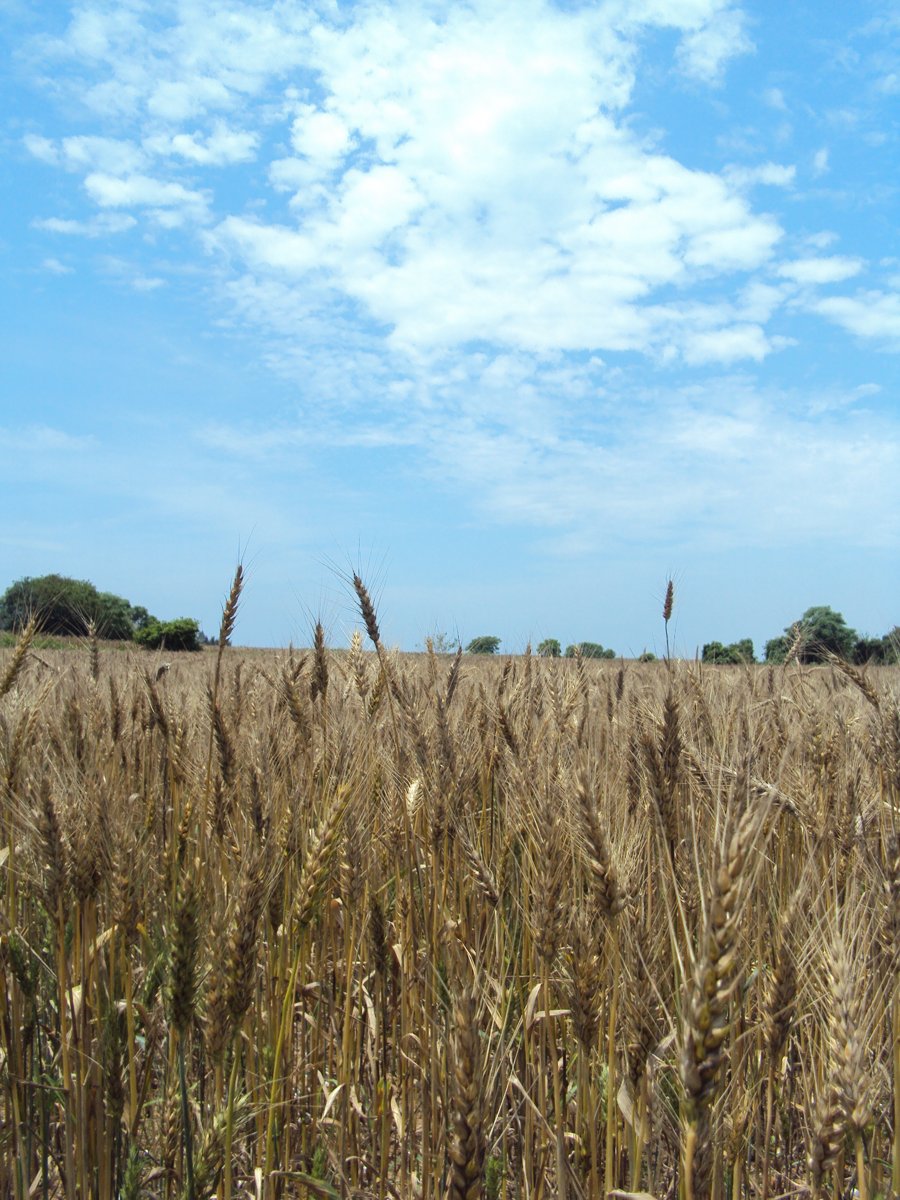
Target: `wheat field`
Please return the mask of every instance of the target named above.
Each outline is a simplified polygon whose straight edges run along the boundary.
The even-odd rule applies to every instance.
[[[900,670],[846,665],[706,668],[694,662],[635,663],[397,654],[381,645],[377,615],[362,580],[355,581],[362,630],[347,652],[329,650],[320,625],[308,652],[231,649],[242,583],[239,571],[223,614],[219,648],[169,659],[85,642],[66,651],[36,652],[28,628],[0,661],[0,1196],[28,1198],[384,1197],[463,1200],[622,1197],[874,1197],[900,1194]]]

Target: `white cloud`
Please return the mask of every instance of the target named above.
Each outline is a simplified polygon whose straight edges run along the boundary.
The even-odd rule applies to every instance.
[[[868,545],[900,545],[900,518],[896,504],[896,474],[900,466],[900,442],[896,425],[875,422],[862,413],[859,420],[808,415],[799,397],[765,396],[739,376],[659,393],[632,391],[627,409],[606,420],[598,436],[558,421],[555,439],[517,431],[513,420],[498,430],[472,416],[448,428],[434,427],[427,445],[436,477],[449,480],[453,490],[474,497],[490,518],[518,525],[543,525],[574,538],[581,552],[612,544],[658,540],[660,546],[721,544],[774,547],[819,540],[833,546],[835,537],[864,536]]]
[[[735,9],[728,8],[716,13],[714,18],[697,31],[685,36],[679,49],[678,58],[687,73],[705,82],[720,83],[727,63],[732,57],[752,51],[755,47],[746,32],[746,21],[743,13]]]
[[[55,233],[72,236],[82,236],[94,238],[127,231],[137,224],[135,218],[126,214],[102,213],[85,221],[73,219],[52,217],[35,219],[32,223],[33,227]]]
[[[196,214],[202,214],[206,207],[206,201],[202,193],[188,189],[178,183],[160,180],[141,174],[133,174],[120,178],[100,172],[91,172],[83,182],[89,195],[102,207],[141,207],[190,209]]]
[[[145,164],[145,156],[139,147],[128,141],[94,136],[71,136],[61,140],[61,155],[66,165],[72,169],[79,169],[120,175],[138,171]]]
[[[231,97],[228,89],[222,81],[211,77],[197,76],[189,80],[162,81],[153,90],[147,101],[148,112],[153,116],[176,122],[192,119],[210,110],[228,108]]]
[[[344,120],[334,113],[320,110],[309,104],[301,106],[300,114],[294,119],[290,141],[296,151],[314,164],[323,164],[330,169],[351,147],[351,132]]]
[[[900,293],[886,293],[874,290],[857,294],[853,297],[831,297],[820,300],[811,306],[813,310],[820,313],[857,336],[886,342],[893,348],[900,349]]]
[[[43,269],[53,274],[62,275],[73,273],[73,268],[64,264],[58,259],[54,257],[48,257],[43,260],[42,265]]]
[[[763,95],[764,104],[778,111],[786,112],[788,108],[783,91],[779,88],[775,87],[771,87],[764,90]]]
[[[202,166],[222,166],[250,161],[254,159],[260,136],[254,132],[233,130],[219,121],[205,139],[201,132],[153,135],[145,139],[144,146],[151,153],[162,156],[177,156]]]
[[[855,276],[862,270],[864,263],[859,259],[840,256],[833,256],[824,258],[805,258],[783,263],[776,269],[779,275],[800,284],[825,284],[839,282]]]
[[[392,328],[393,344],[417,351],[482,338],[545,349],[650,348],[658,334],[639,304],[660,286],[756,268],[768,260],[782,232],[773,218],[754,214],[738,188],[722,176],[686,168],[670,157],[650,152],[596,108],[618,95],[622,77],[601,72],[584,52],[585,29],[555,22],[517,41],[508,34],[500,64],[483,51],[484,36],[457,19],[458,28],[428,27],[426,47],[378,72],[347,63],[348,47],[339,37],[329,43],[322,68],[327,107],[314,112],[307,105],[294,123],[294,144],[319,158],[280,160],[271,171],[280,186],[296,187],[297,229],[231,216],[219,224],[213,243],[243,259],[250,270],[295,276],[305,286],[327,274],[328,285],[362,302],[377,321]],[[356,144],[381,146],[379,160],[357,167]],[[759,169],[759,178],[786,183],[790,170],[770,164]],[[339,175],[326,191],[315,182],[323,166]],[[368,29],[359,54],[384,44]],[[386,56],[405,43],[393,28]]]
[[[166,281],[159,277],[150,277],[142,275],[138,275],[129,281],[133,289],[139,292],[150,292],[155,291],[162,287],[166,286]]]
[[[792,165],[784,165],[768,162],[755,167],[728,167],[725,173],[729,182],[737,187],[745,188],[758,184],[779,187],[788,187],[793,184],[796,174],[796,168]]]
[[[34,157],[48,165],[57,165],[59,161],[59,154],[55,144],[52,140],[45,137],[33,134],[27,134],[23,139],[24,144],[29,153]]]
[[[838,235],[833,231],[825,230],[809,235],[805,239],[805,244],[817,250],[824,250],[835,244],[838,240]]]
[[[826,146],[816,151],[813,157],[812,168],[815,177],[820,177],[828,171],[829,167],[830,152]]]
[[[279,274],[296,275],[315,267],[319,261],[317,248],[310,237],[281,226],[268,226],[240,217],[228,217],[208,237],[209,248],[222,248],[229,252],[235,252],[243,257],[253,271],[271,271]]]
[[[279,339],[267,352],[283,362],[309,360],[311,330],[352,327],[360,353],[398,355],[416,361],[477,340],[514,352],[636,351],[695,364],[759,360],[786,342],[765,327],[795,284],[833,283],[850,278],[863,266],[857,259],[808,257],[778,265],[773,261],[783,233],[779,219],[753,206],[754,186],[792,187],[795,166],[766,161],[714,171],[691,168],[639,136],[626,119],[639,68],[642,39],[655,26],[676,31],[676,63],[696,79],[716,83],[729,59],[752,49],[743,13],[725,0],[613,0],[602,6],[558,7],[543,0],[527,0],[518,8],[482,2],[471,6],[369,4],[338,14],[287,2],[268,11],[234,0],[224,15],[207,0],[194,0],[152,23],[138,10],[79,9],[68,48],[58,42],[55,54],[79,54],[117,113],[129,113],[128,140],[81,135],[55,142],[32,133],[25,143],[36,158],[83,172],[86,192],[108,217],[147,216],[158,228],[193,228],[215,252],[227,295],[258,298],[253,319]],[[257,177],[269,187],[242,210],[204,185],[212,168],[263,156]],[[113,228],[50,217],[39,228],[95,235]],[[786,107],[783,92],[769,87],[763,100],[776,110]],[[287,314],[304,311],[292,339]],[[289,191],[289,203],[272,204],[272,191]],[[774,286],[759,275],[774,271],[786,283]]]
[[[745,324],[711,331],[692,333],[688,338],[684,354],[686,361],[693,364],[714,362],[728,364],[745,359],[760,361],[767,355],[771,347],[763,330],[759,325]]]

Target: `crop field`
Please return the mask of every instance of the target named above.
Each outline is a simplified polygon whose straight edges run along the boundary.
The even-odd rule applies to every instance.
[[[900,1190],[900,669],[845,666],[705,667],[690,661],[639,663],[396,654],[383,647],[366,587],[357,580],[362,631],[347,652],[330,650],[319,628],[310,651],[243,651],[229,647],[241,588],[239,576],[225,609],[219,648],[171,656],[83,645],[37,652],[26,637],[0,657],[0,1196],[81,1198],[334,1197],[573,1199],[642,1193],[661,1198],[879,1197]]]

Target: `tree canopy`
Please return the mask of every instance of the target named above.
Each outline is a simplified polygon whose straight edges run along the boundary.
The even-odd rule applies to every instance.
[[[742,639],[735,643],[725,645],[717,641],[705,644],[702,651],[702,662],[719,665],[749,663],[755,662],[753,643],[751,639]]]
[[[134,641],[148,649],[163,649],[171,651],[181,650],[186,651],[200,651],[202,637],[197,620],[189,618],[181,618],[166,622],[160,622],[154,619],[134,633]]]
[[[161,622],[143,606],[131,604],[127,599],[109,592],[100,592],[90,581],[73,579],[56,573],[33,578],[26,577],[13,583],[0,598],[0,630],[16,630],[23,627],[33,613],[37,615],[42,633],[63,636],[83,636],[93,629],[100,638],[111,640],[136,640],[139,644],[152,647],[163,643],[168,649],[198,649],[201,637],[198,623],[188,617],[172,622]]]
[[[766,643],[765,656],[767,662],[783,662],[792,651],[799,661],[805,663],[824,662],[830,653],[851,661],[859,635],[845,623],[844,617],[829,606],[813,606],[805,611],[800,620],[786,628],[783,635]]]
[[[541,657],[546,657],[557,658],[561,656],[561,645],[558,639],[552,638],[546,638],[537,645],[537,654]]]
[[[465,648],[467,653],[476,654],[495,654],[499,647],[501,640],[498,636],[487,635],[477,637],[473,638]]]
[[[34,612],[38,615],[42,631],[49,634],[77,636],[85,634],[92,624],[99,636],[113,640],[130,640],[136,630],[152,619],[145,608],[132,606],[129,601],[112,593],[101,592],[89,581],[72,579],[55,573],[35,578],[26,577],[12,584],[0,598],[0,629],[15,629],[21,627]]]

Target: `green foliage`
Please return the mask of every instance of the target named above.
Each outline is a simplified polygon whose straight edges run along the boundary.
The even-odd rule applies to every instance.
[[[153,619],[145,608],[133,608],[126,599],[111,593],[98,591],[89,581],[77,580],[55,574],[34,578],[27,577],[12,584],[0,598],[0,629],[19,629],[35,611],[40,618],[42,632],[49,635],[83,636],[92,622],[101,637],[112,640],[131,640],[135,630]]]
[[[895,664],[900,662],[900,627],[895,627],[881,638],[867,637],[860,637],[853,648],[852,661],[857,664],[863,665],[867,663],[882,664]]]
[[[824,661],[829,651],[843,658],[850,658],[858,635],[846,623],[842,615],[827,606],[817,606],[809,609],[804,613],[801,622],[805,644],[801,653],[802,660],[811,662]]]
[[[786,628],[783,636],[766,642],[766,662],[784,662],[799,629],[800,636],[797,645],[797,658],[802,663],[814,663],[826,661],[830,653],[849,661],[853,657],[854,649],[859,638],[855,630],[849,627],[840,613],[827,606],[813,606],[805,611],[799,621]]]
[[[148,649],[163,649],[171,651],[199,651],[201,647],[201,637],[198,622],[190,618],[180,618],[167,622],[152,621],[134,634],[134,640],[140,645]]]
[[[487,1154],[485,1161],[484,1189],[486,1200],[499,1200],[505,1173],[505,1156],[499,1157],[494,1154]]]
[[[554,638],[546,638],[537,647],[537,654],[542,657],[546,657],[557,658],[561,656],[561,646],[559,641]]]
[[[465,649],[467,653],[476,654],[495,654],[499,647],[501,639],[499,637],[488,635],[484,635],[472,639]]]
[[[565,655],[568,659],[579,655],[583,658],[604,659],[614,659],[616,656],[614,651],[610,649],[605,649],[601,644],[590,642],[583,642],[567,646]]]
[[[742,639],[738,642],[726,645],[716,641],[704,645],[702,653],[702,662],[720,665],[730,664],[753,663],[755,659],[753,644],[751,639]]]
[[[41,635],[36,635],[31,644],[33,650],[48,650],[65,649],[68,644],[60,638]],[[10,631],[1,631],[0,636],[0,648],[11,648],[16,646],[19,640],[17,633]]]
[[[777,664],[784,663],[791,641],[785,634],[778,637],[768,640],[765,644],[764,656],[767,663]]]
[[[657,657],[654,653],[644,650],[638,658],[638,662],[647,663],[657,661]]]

